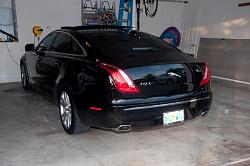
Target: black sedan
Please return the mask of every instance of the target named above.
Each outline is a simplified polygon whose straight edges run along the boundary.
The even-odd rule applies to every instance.
[[[193,118],[206,115],[210,108],[212,100],[212,93],[210,87],[210,71],[206,63],[201,62],[166,43],[160,40],[159,38],[149,34],[133,30],[129,27],[109,26],[91,26],[83,27],[64,27],[49,34],[35,47],[34,44],[27,44],[25,47],[26,52],[21,59],[20,64],[22,85],[24,89],[28,89],[32,87],[47,97],[59,107],[60,117],[63,127],[68,134],[75,134],[88,131],[92,127],[97,127],[119,131],[128,131],[135,127],[144,126],[152,126],[159,125],[168,126],[180,123]]]

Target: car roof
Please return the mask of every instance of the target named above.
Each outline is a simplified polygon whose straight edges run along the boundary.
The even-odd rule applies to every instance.
[[[108,35],[116,35],[118,36],[122,34],[120,33],[124,34],[127,33],[132,30],[126,30],[110,29],[93,29],[79,30],[63,29],[59,29],[55,31],[60,32],[65,32],[70,34],[74,36],[80,35],[81,36],[87,37],[94,34],[97,36]]]
[[[93,29],[79,30],[63,29],[57,29],[59,30],[55,30],[55,32],[64,32],[69,34],[73,36],[77,39],[79,39],[84,38],[89,40],[93,42],[93,36],[100,37],[117,36],[117,37],[121,35],[125,35],[131,30],[120,31],[122,30],[114,29]]]
[[[150,34],[130,29],[122,29],[114,28],[116,29],[108,28],[92,28],[88,29],[74,28],[63,28],[58,31],[70,33],[74,37],[82,44],[85,49],[88,42],[91,45],[90,50],[98,51],[98,56],[104,58],[106,63],[116,64],[116,65],[124,68],[138,65],[139,62],[146,61],[149,65],[153,61],[156,63],[160,63],[165,60],[167,60],[171,62],[175,62],[179,59],[184,59],[185,62],[196,62],[196,60],[190,56],[185,56],[183,52],[167,43],[163,42],[160,38]]]
[[[108,28],[106,28],[107,26],[95,26],[90,26],[90,28],[85,26],[80,26],[78,27],[64,27],[57,31],[65,32],[70,34],[76,38],[80,43],[84,43],[85,39],[89,42],[91,42],[97,47],[103,51],[109,48],[114,46],[118,46],[120,48],[116,48],[118,49],[122,48],[126,50],[127,49],[127,45],[136,45],[139,43],[140,48],[141,47],[146,47],[152,43],[153,47],[158,47],[159,43],[158,43],[154,45],[154,41],[155,41],[159,42],[159,38],[153,35],[147,33],[134,30],[131,29],[131,27],[115,26],[108,26]],[[171,50],[176,50],[178,49],[170,45],[166,44],[166,46],[164,43],[164,47],[166,47]],[[163,42],[159,44],[162,46]]]

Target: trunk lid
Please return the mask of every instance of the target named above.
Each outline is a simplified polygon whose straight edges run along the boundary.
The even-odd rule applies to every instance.
[[[202,77],[204,63],[172,63],[170,64],[161,64],[146,66],[135,67],[129,68],[125,70],[130,77],[134,82],[144,97],[151,97],[164,96],[184,94],[198,90]]]
[[[132,31],[105,31],[100,34],[95,32],[86,34],[87,38],[91,39],[96,47],[102,51],[98,55],[98,61],[106,63],[115,66],[108,69],[111,74],[115,72],[116,68],[118,68],[125,71],[134,83],[141,93],[142,96],[135,94],[134,95],[123,93],[122,95],[128,98],[138,97],[147,97],[166,96],[183,94],[193,92],[198,90],[201,82],[204,71],[204,63],[202,63],[198,60],[186,54],[174,47],[164,42],[159,38],[142,32]],[[119,83],[120,79],[117,79],[117,83]]]

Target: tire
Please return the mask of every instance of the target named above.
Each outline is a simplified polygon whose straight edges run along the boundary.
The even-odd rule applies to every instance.
[[[68,89],[63,88],[65,89],[60,90],[58,102],[59,107],[59,111],[61,123],[64,129],[67,133],[71,135],[76,134],[84,133],[89,131],[90,129],[90,127],[88,125],[82,124],[78,115],[76,111],[76,107],[74,102]]]
[[[20,66],[21,76],[21,80],[22,86],[25,90],[29,90],[30,88],[29,82],[28,75],[25,64],[22,63]]]
[[[158,8],[158,0],[144,0],[143,2],[145,7],[146,16],[149,15],[147,16],[154,17],[156,15]],[[154,7],[155,8],[151,9],[152,5]]]

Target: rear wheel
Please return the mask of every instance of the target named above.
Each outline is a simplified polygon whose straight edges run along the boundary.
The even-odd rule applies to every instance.
[[[68,134],[77,134],[89,131],[90,127],[81,123],[81,122],[76,111],[76,108],[74,102],[71,97],[67,90],[62,90],[60,94],[59,101],[59,109],[61,122],[64,129]]]
[[[20,68],[21,72],[21,79],[22,87],[26,90],[28,90],[30,86],[29,85],[28,77],[26,68],[24,64],[21,64]]]

